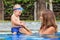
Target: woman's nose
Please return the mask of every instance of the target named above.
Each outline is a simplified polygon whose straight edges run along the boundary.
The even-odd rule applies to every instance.
[[[39,18],[42,19],[42,17]]]

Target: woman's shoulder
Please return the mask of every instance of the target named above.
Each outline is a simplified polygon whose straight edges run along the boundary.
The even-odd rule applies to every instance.
[[[54,30],[56,29],[52,26],[51,26],[47,29]]]

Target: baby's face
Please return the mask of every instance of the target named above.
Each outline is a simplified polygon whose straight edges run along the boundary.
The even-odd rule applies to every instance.
[[[16,13],[15,11],[16,15],[20,16],[22,12],[22,10],[16,10]]]
[[[23,8],[14,8],[16,9],[12,9],[14,10],[16,15],[19,16],[21,15]]]

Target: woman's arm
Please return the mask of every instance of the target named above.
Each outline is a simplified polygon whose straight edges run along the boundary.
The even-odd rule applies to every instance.
[[[51,27],[49,28],[45,30],[44,30],[42,34],[54,34],[55,32],[55,28],[53,27]]]

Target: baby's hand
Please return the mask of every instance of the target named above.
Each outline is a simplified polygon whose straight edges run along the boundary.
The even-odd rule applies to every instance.
[[[20,25],[24,25],[24,23],[20,22]]]
[[[24,20],[23,22],[22,20],[21,22],[25,24]]]
[[[23,21],[21,21],[19,22],[25,24],[25,22]]]

